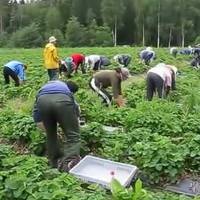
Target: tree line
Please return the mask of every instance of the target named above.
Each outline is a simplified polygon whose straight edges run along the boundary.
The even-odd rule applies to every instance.
[[[59,46],[66,46],[75,47],[82,46],[112,46],[120,45],[161,46],[184,46],[197,43],[200,43],[200,1],[198,0],[107,0],[19,0],[0,0],[0,47],[6,46],[9,47],[38,47],[43,46],[49,36],[53,35],[58,38]]]

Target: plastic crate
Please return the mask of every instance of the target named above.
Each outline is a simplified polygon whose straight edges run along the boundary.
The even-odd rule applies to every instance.
[[[135,177],[137,173],[138,169],[136,166],[112,161],[100,158],[93,156],[85,156],[78,164],[71,169],[69,173],[70,173],[84,181],[88,183],[96,183],[101,185],[106,188],[110,189],[110,183],[112,179],[113,178],[117,179],[124,187],[128,186]]]

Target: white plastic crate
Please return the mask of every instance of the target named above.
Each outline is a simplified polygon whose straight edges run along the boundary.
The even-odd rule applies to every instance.
[[[92,156],[85,156],[78,164],[71,169],[69,173],[70,173],[84,181],[88,183],[96,183],[101,185],[109,189],[110,189],[110,183],[113,177],[119,181],[123,186],[127,186],[131,184],[132,179],[136,176],[138,169],[136,166],[112,161]]]

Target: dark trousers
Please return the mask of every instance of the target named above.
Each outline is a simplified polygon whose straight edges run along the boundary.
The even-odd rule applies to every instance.
[[[164,82],[162,78],[158,75],[154,73],[151,72],[147,74],[147,98],[150,102],[152,100],[153,96],[153,95],[156,91],[157,89],[158,96],[159,98],[163,98],[164,94]]]
[[[19,86],[20,85],[20,81],[16,73],[8,67],[5,66],[3,69],[3,73],[5,81],[5,84],[9,84],[10,82],[10,76],[15,82],[15,86]]]
[[[81,71],[83,75],[84,74],[86,73],[86,69],[85,64],[84,62],[80,62],[76,64],[75,65],[75,70],[74,68],[75,73],[77,73],[79,68],[80,67],[81,67]]]
[[[102,66],[101,59],[95,63],[94,66],[93,70],[96,71],[100,69],[101,69],[101,64]]]
[[[47,138],[47,148],[49,160],[52,167],[57,167],[57,160],[63,156],[69,158],[73,156],[79,156],[80,152],[80,139],[79,124],[76,109],[73,98],[67,95],[63,94],[47,94],[39,97],[37,102],[38,104],[38,108],[40,112],[42,120],[46,130]],[[59,124],[62,129],[64,133],[65,138],[63,144],[63,150],[59,145],[58,137],[57,132],[57,124]]]
[[[59,69],[49,69],[47,70],[50,82],[52,80],[57,80],[58,79]]]

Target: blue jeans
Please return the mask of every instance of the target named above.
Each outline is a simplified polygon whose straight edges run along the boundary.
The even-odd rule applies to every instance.
[[[49,80],[57,80],[58,79],[59,69],[50,69],[46,70],[48,71]]]

